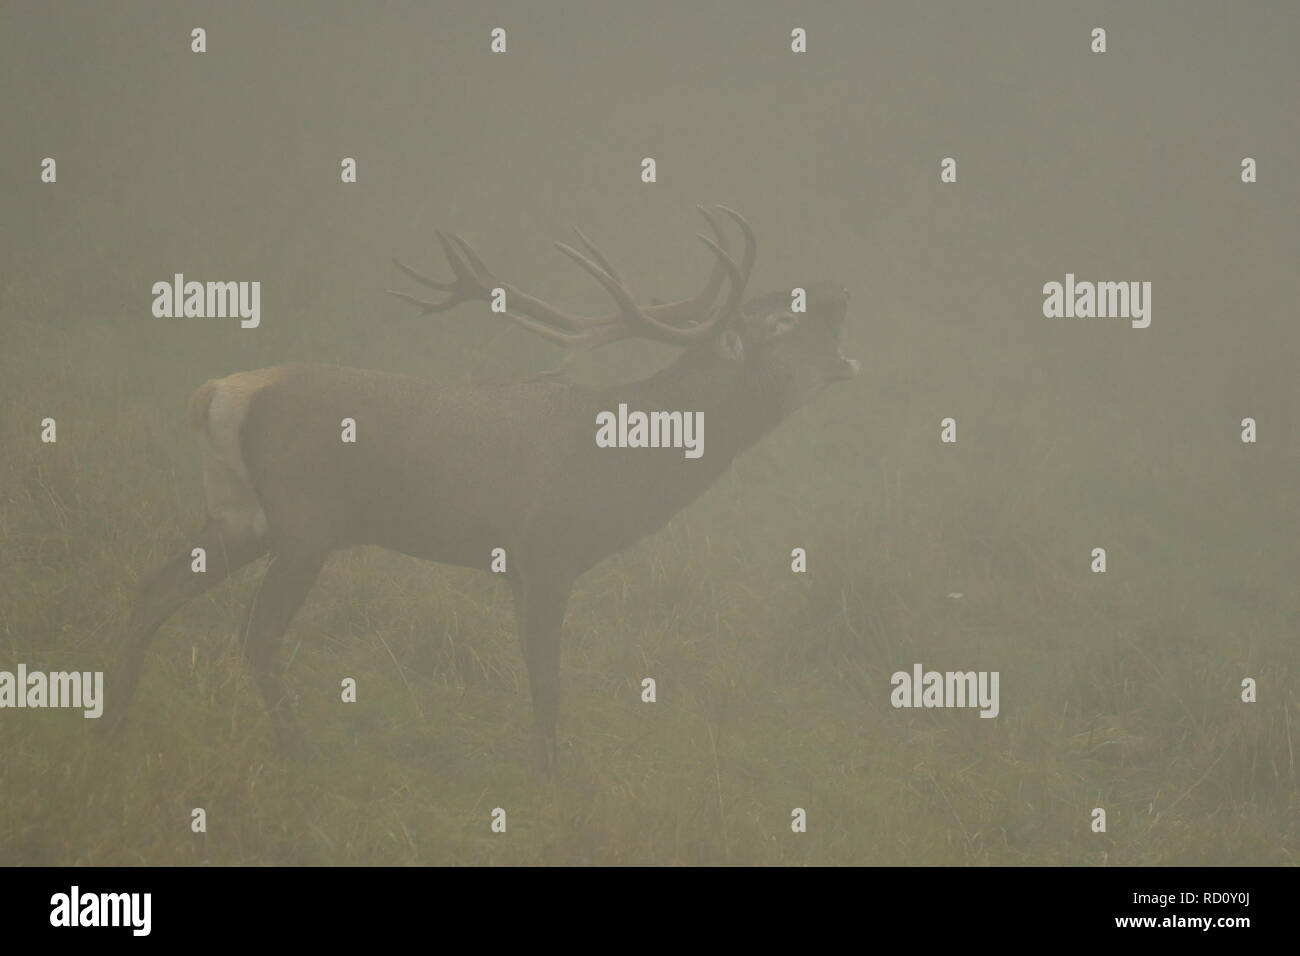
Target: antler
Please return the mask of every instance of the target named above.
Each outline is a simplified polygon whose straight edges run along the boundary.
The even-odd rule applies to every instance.
[[[466,301],[489,300],[495,287],[505,290],[508,309],[505,315],[522,327],[565,348],[565,355],[556,373],[566,369],[578,353],[627,338],[645,338],[687,347],[708,337],[739,314],[745,288],[756,257],[756,238],[750,224],[733,209],[720,205],[716,208],[737,223],[744,235],[745,251],[739,266],[726,248],[726,238],[715,216],[703,206],[698,206],[717,239],[697,234],[717,259],[705,287],[695,296],[676,302],[647,307],[637,306],[616,268],[578,228],[573,229],[586,254],[558,241],[555,246],[600,282],[617,304],[620,311],[600,317],[586,317],[563,311],[496,278],[471,246],[461,236],[436,233],[453,273],[452,280],[431,279],[394,258],[394,265],[413,280],[449,295],[435,303],[392,289],[389,293],[421,308],[423,314],[443,313]],[[713,308],[724,274],[729,280],[729,291],[721,308]]]

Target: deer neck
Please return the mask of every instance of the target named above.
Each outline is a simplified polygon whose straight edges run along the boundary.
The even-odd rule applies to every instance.
[[[708,349],[686,351],[671,365],[655,375],[634,383],[602,389],[606,407],[613,409],[620,403],[627,404],[629,411],[702,413],[704,429],[703,452],[699,459],[683,463],[688,467],[674,468],[666,478],[670,481],[679,480],[686,495],[693,497],[724,472],[736,456],[754,444],[779,423],[783,416],[775,390],[767,387],[743,364],[726,361]]]

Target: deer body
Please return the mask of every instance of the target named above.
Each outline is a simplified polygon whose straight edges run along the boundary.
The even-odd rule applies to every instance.
[[[444,384],[379,371],[315,365],[292,365],[236,375],[204,385],[195,401],[211,401],[199,425],[205,449],[217,443],[207,436],[231,431],[227,421],[241,417],[237,452],[248,478],[236,497],[249,503],[230,518],[230,532],[257,531],[253,499],[265,516],[267,540],[285,539],[330,550],[364,544],[379,545],[424,559],[487,570],[492,548],[504,547],[511,560],[526,560],[533,555],[578,573],[660,527],[722,475],[734,457],[780,420],[775,411],[760,415],[762,397],[736,388],[737,371],[692,354],[653,378],[629,385],[595,388],[546,379],[493,386]],[[670,448],[612,449],[596,447],[596,415],[622,402],[636,408],[663,409],[681,406],[702,412],[709,431],[704,454],[695,461]],[[215,514],[232,494],[208,480],[209,514]],[[339,423],[346,417],[357,422],[356,443],[342,442]],[[250,388],[244,376],[262,380]]]
[[[737,456],[828,382],[855,374],[858,366],[837,352],[843,294],[825,300],[829,319],[800,338],[772,331],[771,312],[759,308],[763,334],[751,334],[753,355],[741,361],[741,332],[727,348],[711,333],[745,321],[740,295],[753,258],[752,235],[741,219],[728,211],[746,229],[747,247],[743,272],[719,245],[710,242],[733,286],[726,305],[705,322],[685,326],[680,319],[698,311],[699,299],[643,311],[632,305],[611,266],[583,239],[596,261],[562,247],[606,285],[624,310],[624,316],[590,321],[566,315],[511,289],[527,317],[510,316],[527,327],[581,329],[580,343],[611,341],[620,334],[616,321],[640,322],[654,338],[685,334],[695,343],[670,366],[644,381],[594,388],[549,377],[498,385],[443,384],[381,371],[301,363],[236,374],[201,385],[191,400],[190,417],[201,438],[208,520],[197,540],[143,582],[129,630],[123,669],[110,695],[111,724],[122,719],[156,628],[182,603],[264,553],[272,555],[248,614],[243,646],[282,746],[297,750],[303,743],[282,682],[278,648],[284,632],[331,551],[368,543],[428,560],[488,570],[494,549],[504,548],[532,694],[542,767],[554,765],[560,638],[565,607],[574,579],[600,561],[659,528],[712,484]],[[688,458],[675,448],[599,448],[595,440],[598,414],[622,404],[645,410],[687,409],[703,414],[707,438],[701,458]],[[454,295],[443,303],[419,303],[431,312],[486,293],[495,282],[465,243],[458,258],[443,239],[458,280],[443,284],[403,270]],[[196,575],[190,568],[190,549],[197,544],[208,552],[208,572]],[[355,442],[342,441],[341,424],[346,417],[356,422]],[[705,293],[717,288],[718,270]]]

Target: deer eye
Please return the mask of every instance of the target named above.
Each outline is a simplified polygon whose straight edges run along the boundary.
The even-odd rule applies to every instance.
[[[765,321],[766,330],[770,336],[774,338],[782,336],[790,332],[799,322],[799,317],[788,311],[768,315]]]

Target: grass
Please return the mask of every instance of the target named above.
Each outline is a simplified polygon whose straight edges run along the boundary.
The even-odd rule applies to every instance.
[[[997,406],[997,428],[966,415],[956,448],[937,444],[937,421],[913,428],[902,375],[881,365],[867,384],[828,395],[766,441],[668,528],[582,578],[570,607],[563,670],[560,780],[540,785],[527,769],[531,713],[507,588],[486,576],[369,549],[334,555],[287,637],[288,680],[316,750],[305,764],[282,759],[233,639],[257,574],[247,573],[187,605],[160,632],[124,737],[105,743],[71,712],[8,711],[0,721],[0,864],[1292,864],[1297,846],[1295,582],[1294,514],[1263,457],[1254,482],[1224,452],[1179,486],[1133,480],[1152,467],[1180,470],[1191,451],[1174,439],[1154,454],[1079,429],[1062,452],[1057,407]],[[136,578],[170,551],[199,520],[197,457],[179,411],[186,388],[203,378],[197,356],[142,377],[129,341],[11,322],[0,510],[0,654],[29,668],[110,670]],[[1001,671],[1001,716],[983,721],[972,711],[891,709],[889,675],[918,661],[928,668]],[[35,423],[48,413],[59,419],[57,445],[35,441]],[[1090,548],[1108,544],[1109,573],[1088,572]],[[808,549],[809,573],[789,573],[791,547]],[[1259,681],[1259,703],[1239,702],[1241,677]],[[358,703],[340,703],[341,678],[357,679]],[[640,702],[642,677],[657,679],[658,703]],[[807,809],[808,833],[791,833],[792,808]],[[190,832],[191,808],[206,809],[207,833]],[[507,810],[507,834],[489,831],[493,808]],[[1107,809],[1107,833],[1090,832],[1091,810]],[[1242,492],[1211,508],[1222,487]]]

